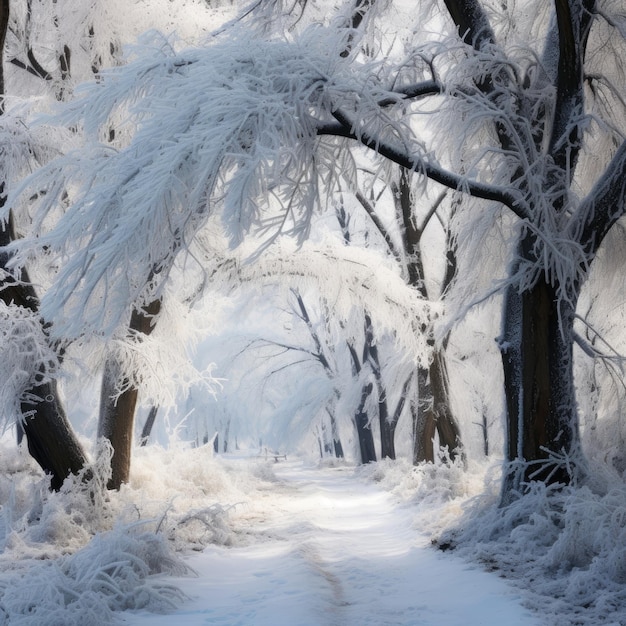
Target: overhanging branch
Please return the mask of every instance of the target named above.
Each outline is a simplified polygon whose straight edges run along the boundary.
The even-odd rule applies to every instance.
[[[411,171],[416,171],[448,188],[465,192],[471,196],[500,203],[506,206],[521,219],[526,219],[528,215],[526,208],[520,203],[520,197],[509,189],[486,184],[460,176],[441,167],[423,160],[418,156],[406,154],[399,148],[386,143],[370,135],[366,130],[360,129],[357,134],[354,130],[356,126],[345,113],[337,109],[332,113],[339,124],[324,124],[319,126],[317,132],[321,135],[331,135],[340,136],[352,139],[358,142],[384,157]]]
[[[394,89],[392,93],[398,97],[392,96],[382,99],[378,103],[379,106],[383,107],[395,104],[400,101],[420,98],[429,95],[438,95],[444,92],[444,88],[442,84],[434,80],[430,80]]]

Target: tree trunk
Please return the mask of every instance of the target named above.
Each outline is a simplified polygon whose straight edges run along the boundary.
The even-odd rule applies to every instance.
[[[439,445],[443,448],[447,448],[450,458],[453,462],[461,452],[461,439],[458,424],[452,412],[449,394],[449,383],[444,354],[439,350],[435,350],[429,369],[418,367],[418,401],[413,415],[414,429],[413,461],[415,465],[421,462],[434,462],[435,458],[433,440],[436,431],[439,436]]]
[[[137,387],[128,387],[121,371],[121,366],[116,357],[111,357],[106,361],[101,390],[100,410],[98,428],[98,438],[107,438],[111,444],[113,451],[111,462],[112,473],[108,485],[108,489],[119,489],[122,484],[129,482],[134,421],[138,392]],[[154,318],[160,310],[160,301],[156,300],[140,311],[134,310],[131,316],[130,329],[135,332],[149,335],[153,328]],[[120,394],[116,393],[120,382],[125,390]]]
[[[369,425],[369,419],[367,413],[364,409],[367,399],[371,393],[373,388],[372,382],[363,387],[360,404],[355,414],[355,421],[359,444],[361,459],[361,464],[366,464],[377,460],[372,430]]]
[[[583,460],[581,454],[577,422],[573,365],[573,325],[577,293],[567,301],[557,295],[557,287],[541,279],[533,287],[520,293],[513,284],[505,294],[503,329],[500,346],[503,364],[507,416],[506,459],[513,464],[504,480],[502,499],[504,505],[531,480],[540,480],[548,484],[555,483],[569,484],[582,470]]]
[[[72,429],[58,396],[57,383],[53,380],[44,384],[31,388],[28,392],[29,399],[22,401],[21,405],[24,416],[22,427],[27,439],[28,451],[47,474],[51,476],[51,488],[58,491],[69,474],[78,474],[86,465],[86,457]]]
[[[418,367],[418,381],[417,402],[412,402],[411,407],[413,426],[413,464],[417,465],[422,462],[427,462],[434,463],[434,446],[433,441],[436,430],[436,422],[434,410],[434,404],[429,377],[429,370],[422,367]]]
[[[229,416],[226,420],[224,436],[223,447],[223,453],[227,453],[228,452],[229,444],[229,436],[231,423],[231,419]]]
[[[440,447],[447,447],[452,461],[457,457],[462,445],[459,428],[450,404],[449,385],[445,353],[445,344],[441,347],[434,347],[433,328],[424,325],[420,331],[428,335],[429,342],[433,349],[433,358],[428,369],[418,367],[417,402],[412,405],[413,421],[413,463],[434,462],[434,452],[433,439],[436,429],[439,435]],[[395,195],[396,213],[404,228],[403,245],[407,260],[408,284],[417,289],[423,299],[428,300],[429,296],[426,285],[421,243],[421,239],[428,224],[437,211],[446,194],[444,194],[434,203],[422,224],[418,225],[411,189],[411,174],[405,170],[401,170]],[[446,232],[446,270],[442,281],[441,294],[445,293],[455,276],[457,267],[455,244],[450,232]]]
[[[436,427],[439,437],[439,443],[442,448],[447,448],[450,459],[454,461],[461,452],[461,440],[459,427],[452,412],[450,400],[448,372],[444,355],[440,350],[435,350],[429,370],[430,376],[430,383]]]
[[[119,361],[114,357],[110,357],[105,365],[101,390],[99,419],[97,437],[109,440],[113,451],[111,462],[111,477],[107,485],[108,489],[119,489],[122,483],[128,482],[129,478],[134,420],[138,391],[136,387],[130,387],[117,396],[117,386],[123,379]]]
[[[333,442],[333,451],[336,458],[344,458],[344,453],[338,430],[337,422],[333,411],[331,411],[327,406],[327,413],[328,413],[331,426],[331,431]]]
[[[381,458],[389,458],[395,460],[396,456],[395,447],[395,426],[389,419],[388,408],[385,396],[385,390],[381,386],[377,384],[379,397],[379,416],[381,447]]]
[[[27,438],[29,452],[45,472],[51,476],[51,488],[57,490],[71,473],[76,474],[86,465],[86,457],[79,442],[74,433],[59,398],[56,381],[53,380],[28,389],[24,392],[21,408],[24,418],[18,426],[18,438],[21,431]],[[39,307],[39,300],[30,282],[27,272],[23,270],[18,281],[8,274],[0,284],[0,298],[8,305],[16,305],[36,312]],[[15,238],[11,214],[9,220],[0,231],[0,245],[4,246]],[[8,261],[8,255],[2,251],[0,255],[0,266],[5,268]],[[0,204],[4,204],[4,195],[0,199]]]
[[[369,362],[373,372],[376,384],[376,390],[378,397],[378,411],[380,431],[381,447],[381,458],[396,458],[394,437],[396,424],[390,420],[385,385],[383,379],[377,345],[374,339],[373,327],[369,313],[365,312],[365,332],[364,353],[363,362]]]

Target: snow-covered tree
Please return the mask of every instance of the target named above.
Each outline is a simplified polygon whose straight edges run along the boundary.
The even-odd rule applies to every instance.
[[[399,174],[383,180],[383,191],[371,189],[368,199],[362,192],[356,192],[356,197],[384,242],[383,246],[399,263],[407,285],[416,290],[425,301],[431,300],[435,302],[441,299],[452,281],[456,272],[455,244],[448,231],[442,252],[443,264],[442,276],[434,281],[426,275],[424,257],[433,251],[433,247],[427,244],[426,230],[432,222],[442,223],[442,218],[436,219],[447,194],[443,192],[431,203],[426,202],[422,193],[412,194],[411,173],[401,169]],[[440,447],[447,448],[453,460],[461,449],[461,438],[458,424],[451,405],[445,350],[448,338],[435,342],[432,319],[430,324],[423,324],[417,331],[431,339],[432,351],[428,363],[417,366],[414,379],[407,379],[402,396],[412,395],[409,405],[413,426],[413,460],[415,464],[425,461],[435,462],[434,438],[438,434]],[[392,193],[394,212],[393,219],[385,221],[377,210],[377,204],[383,204],[385,187]],[[419,204],[425,204],[427,210],[421,212]]]
[[[428,16],[416,15],[413,39],[378,58],[360,54],[357,30],[347,27],[345,18],[295,34],[257,34],[247,26],[228,28],[202,48],[178,51],[163,37],[146,38],[129,65],[104,72],[51,122],[84,129],[85,145],[44,166],[16,192],[11,206],[38,191],[31,235],[9,246],[16,269],[43,255],[59,264],[57,279],[42,300],[42,316],[52,323],[51,337],[64,339],[89,336],[121,338],[132,314],[160,298],[176,266],[191,261],[190,246],[211,215],[219,213],[234,246],[253,228],[274,238],[279,231],[307,237],[312,212],[341,185],[356,185],[355,146],[360,146],[419,175],[425,187],[434,184],[461,192],[459,254],[464,254],[497,231],[509,257],[504,279],[491,290],[504,292],[503,326],[500,341],[504,371],[508,434],[506,456],[513,463],[504,491],[512,494],[524,480],[569,481],[576,478],[584,464],[580,455],[573,358],[578,297],[603,241],[625,211],[626,128],[622,90],[624,19],[614,1],[575,0],[504,5],[474,0],[444,0]],[[113,118],[121,131],[114,145],[102,141]],[[61,208],[62,218],[50,219]]]
[[[159,12],[139,6],[118,5],[98,1],[58,3],[54,1],[13,0],[2,3],[0,24],[3,55],[1,83],[2,105],[1,131],[3,159],[0,182],[0,202],[4,205],[7,192],[21,176],[58,154],[60,143],[72,144],[75,129],[61,137],[30,131],[27,119],[30,112],[47,109],[52,101],[61,101],[71,96],[75,84],[96,76],[102,68],[121,62],[121,41],[131,39],[151,25],[167,26],[176,9],[170,2],[164,3]],[[22,397],[21,410],[6,412],[7,423],[16,420],[20,438],[25,433],[29,449],[46,473],[51,475],[53,487],[58,488],[68,473],[79,471],[87,459],[67,419],[56,382],[67,345],[51,339],[47,333],[48,324],[39,317],[42,328],[41,338],[47,345],[40,349],[55,349],[57,358],[44,361],[31,360],[28,379],[37,384],[20,390],[17,397]],[[31,272],[32,267],[2,273],[0,296],[19,320],[28,310],[35,320],[39,310],[39,293],[46,283],[45,272]],[[115,425],[132,423],[138,390],[128,383],[129,378],[106,376],[103,383],[102,433],[109,438],[125,440],[117,431]],[[30,217],[27,205],[25,211],[10,211],[0,234],[1,245],[6,245],[29,229]],[[151,312],[149,308],[134,315],[129,324],[129,334],[151,332]],[[202,31],[202,21],[195,19],[179,19],[181,35],[195,37]],[[123,445],[116,445],[121,461],[117,465],[126,466],[129,450],[124,456]],[[114,350],[108,362],[107,372],[119,369]],[[0,260],[3,270],[7,270],[10,253],[4,251]],[[107,130],[109,141],[115,137],[115,127],[112,123]],[[7,333],[14,338],[13,322],[9,319]],[[176,8],[183,9],[193,6],[182,0]]]

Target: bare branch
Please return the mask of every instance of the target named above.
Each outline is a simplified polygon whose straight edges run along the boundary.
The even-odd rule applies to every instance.
[[[399,263],[402,259],[400,252],[393,241],[390,234],[377,214],[374,208],[363,194],[362,192],[358,191],[356,193],[356,198],[362,206],[383,238],[388,247],[389,250]]]

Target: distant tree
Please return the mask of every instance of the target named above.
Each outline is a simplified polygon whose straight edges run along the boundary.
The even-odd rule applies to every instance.
[[[148,41],[146,53],[127,66],[106,72],[57,118],[57,124],[85,125],[86,146],[42,168],[19,189],[20,198],[42,188],[31,236],[8,246],[15,269],[41,255],[64,260],[54,285],[42,299],[41,313],[52,323],[51,337],[118,336],[132,313],[160,297],[174,266],[212,214],[219,211],[234,245],[254,226],[264,233],[289,232],[306,238],[314,204],[337,188],[339,180],[355,183],[351,152],[357,144],[419,175],[426,186],[432,181],[463,194],[462,211],[483,221],[472,228],[476,245],[488,222],[504,230],[509,252],[500,343],[504,373],[508,431],[506,453],[512,469],[504,474],[504,503],[528,481],[570,482],[585,472],[580,448],[573,363],[578,298],[600,246],[625,211],[626,149],[623,107],[623,26],[608,1],[555,0],[554,6],[532,4],[533,10],[514,4],[492,8],[475,0],[446,0],[440,33],[416,30],[422,41],[411,46],[407,57],[390,56],[373,64],[359,56],[357,33],[341,24],[309,28],[291,38],[256,39],[247,28],[232,28],[205,48],[176,53],[167,42]],[[125,111],[125,134],[114,149],[97,141],[112,116]],[[415,120],[420,113],[441,124],[432,140]],[[51,230],[45,217],[65,203],[70,206]]]
[[[282,307],[284,314],[291,313],[284,327],[272,315],[272,321],[264,331],[255,331],[256,337],[238,340],[244,346],[236,351],[239,369],[245,361],[253,371],[240,386],[252,388],[251,378],[261,380],[259,396],[268,395],[274,380],[280,380],[280,391],[291,396],[293,391],[285,391],[284,375],[298,378],[309,375],[310,385],[322,372],[326,393],[316,396],[318,404],[313,412],[321,424],[317,433],[324,436],[320,443],[322,452],[328,447],[340,458],[344,452],[339,431],[347,432],[350,417],[358,440],[357,459],[364,463],[376,460],[375,432],[381,436],[381,456],[395,458],[395,428],[405,406],[405,393],[398,394],[395,388],[398,379],[406,376],[418,357],[426,363],[428,347],[416,330],[427,315],[427,307],[378,253],[344,245],[339,237],[327,235],[325,242],[307,242],[296,251],[293,245],[278,242],[264,252],[254,263],[226,264],[222,282],[234,288],[243,282],[250,292],[246,300],[257,318],[260,300],[281,302],[286,288],[290,307]],[[285,412],[293,415],[297,410],[293,401],[286,401]],[[379,356],[379,348],[390,355],[384,359]],[[382,297],[372,300],[370,292]],[[275,421],[281,419],[276,408]],[[374,335],[374,324],[380,329]]]
[[[441,194],[424,216],[420,216],[411,185],[411,173],[402,169],[396,179],[385,183],[391,191],[395,208],[395,227],[392,231],[400,233],[394,238],[391,229],[377,213],[376,200],[367,198],[359,191],[355,195],[382,237],[389,252],[403,268],[403,274],[408,285],[417,291],[424,300],[438,300],[450,286],[456,272],[455,248],[453,239],[448,232],[445,253],[445,267],[439,294],[429,293],[424,265],[425,246],[423,238],[426,229],[435,216],[446,194]],[[445,353],[448,336],[435,345],[433,324],[422,324],[417,331],[426,335],[432,346],[432,352],[428,363],[418,366],[413,380],[408,378],[403,387],[403,400],[411,388],[415,389],[408,404],[412,415],[413,429],[413,462],[417,464],[424,461],[431,462],[435,461],[434,438],[437,433],[440,446],[448,449],[451,460],[455,459],[462,445],[459,427],[452,409]],[[375,195],[380,199],[383,194],[379,192]]]

